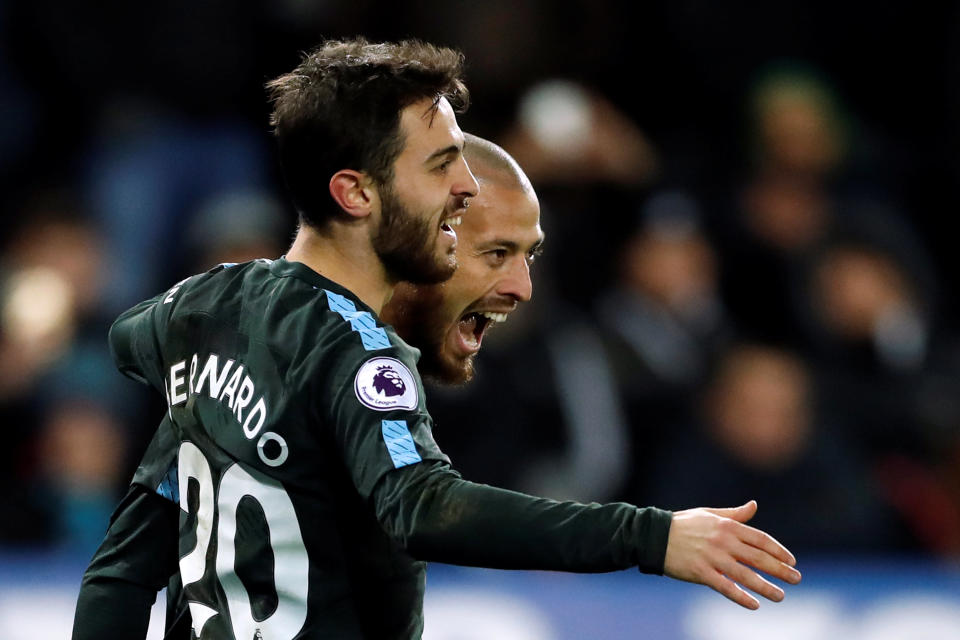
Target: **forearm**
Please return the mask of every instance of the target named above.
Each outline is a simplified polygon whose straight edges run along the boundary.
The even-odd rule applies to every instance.
[[[456,564],[508,569],[531,569],[594,572],[610,571],[635,566],[648,573],[662,573],[671,516],[669,512],[651,508],[641,509],[625,503],[586,504],[548,500],[463,480],[455,473],[438,465],[414,465],[420,469],[413,468],[385,476],[375,495],[378,517],[390,535],[418,559]]]

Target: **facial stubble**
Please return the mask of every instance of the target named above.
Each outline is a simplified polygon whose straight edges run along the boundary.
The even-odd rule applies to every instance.
[[[445,385],[463,385],[474,377],[473,355],[462,358],[453,356],[445,350],[448,333],[452,322],[458,322],[459,318],[448,318],[444,313],[445,284],[426,286],[412,286],[402,283],[400,292],[384,309],[383,319],[394,326],[402,338],[422,352],[417,367],[423,377]]]
[[[404,281],[426,285],[444,282],[452,276],[456,269],[455,255],[437,256],[438,231],[432,228],[429,216],[418,217],[402,202],[392,185],[388,184],[381,189],[381,221],[372,239],[372,245],[394,281]]]

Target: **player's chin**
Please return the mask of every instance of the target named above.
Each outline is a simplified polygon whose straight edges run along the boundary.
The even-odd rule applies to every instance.
[[[417,261],[417,269],[411,269],[408,264],[400,273],[398,269],[399,280],[403,280],[416,285],[425,286],[437,285],[447,281],[454,275],[457,267],[456,256],[449,253],[436,253],[428,258]]]
[[[438,384],[450,386],[463,386],[474,378],[474,355],[464,356],[456,356],[446,353],[431,363],[424,375]]]
[[[457,256],[454,248],[450,248],[437,257],[436,261],[438,277],[437,283],[443,282],[453,276],[458,266]]]

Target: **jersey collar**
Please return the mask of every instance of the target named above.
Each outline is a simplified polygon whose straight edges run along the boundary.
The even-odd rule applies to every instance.
[[[358,310],[367,311],[378,317],[371,307],[362,302],[352,291],[318,273],[303,263],[287,260],[284,255],[278,259],[271,261],[269,266],[271,273],[279,277],[293,277],[306,282],[318,289],[326,289],[348,298],[355,303]]]

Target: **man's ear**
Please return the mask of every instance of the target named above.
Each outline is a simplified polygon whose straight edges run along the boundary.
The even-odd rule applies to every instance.
[[[329,191],[335,201],[345,213],[354,218],[362,218],[368,216],[379,203],[379,195],[370,178],[367,174],[353,170],[343,169],[334,174],[331,178],[329,185]]]

